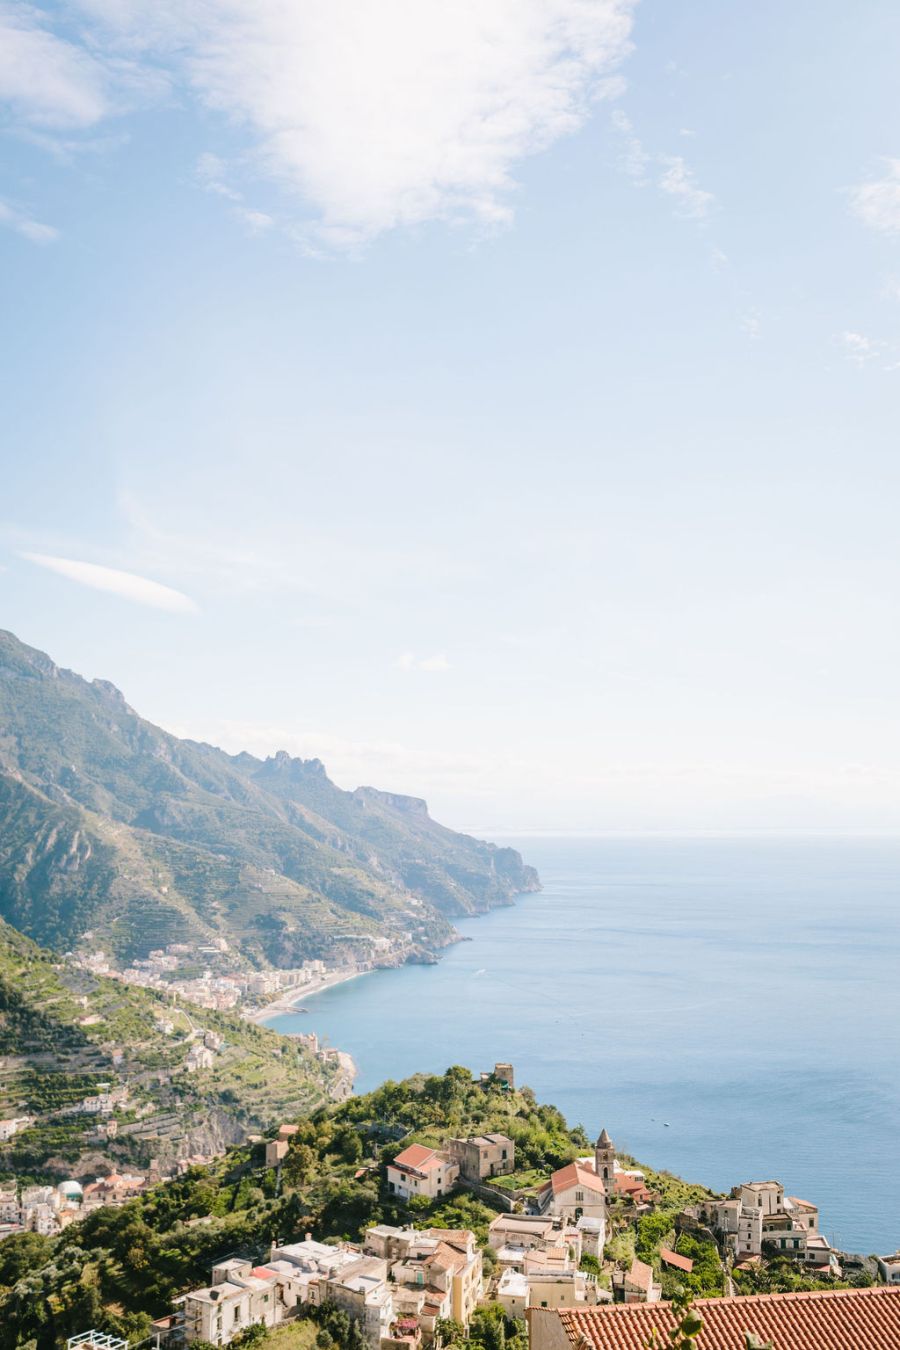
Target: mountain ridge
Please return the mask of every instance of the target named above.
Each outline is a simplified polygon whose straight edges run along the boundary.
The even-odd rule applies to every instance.
[[[87,680],[0,629],[0,916],[41,943],[60,949],[88,940],[130,959],[168,941],[202,941],[225,936],[253,966],[289,966],[310,957],[348,958],[347,942],[370,946],[382,936],[414,958],[429,955],[455,938],[450,919],[511,902],[517,893],[539,888],[539,878],[516,851],[449,830],[430,817],[425,801],[364,785],[348,793],[331,782],[321,761],[296,759],[283,750],[265,759],[174,736],[140,717],[114,685],[103,679]]]

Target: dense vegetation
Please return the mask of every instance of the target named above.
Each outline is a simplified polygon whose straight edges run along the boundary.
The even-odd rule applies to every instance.
[[[452,934],[447,915],[484,910],[538,884],[517,853],[450,831],[431,820],[423,802],[363,788],[348,793],[335,787],[318,760],[302,761],[281,753],[264,761],[176,738],[138,717],[113,686],[57,668],[48,657],[0,631],[0,915],[43,944],[65,950],[90,930],[96,944],[129,958],[170,942],[200,942],[223,936],[255,965],[293,966],[306,957],[329,956],[336,942],[410,933],[422,952],[445,944]]]

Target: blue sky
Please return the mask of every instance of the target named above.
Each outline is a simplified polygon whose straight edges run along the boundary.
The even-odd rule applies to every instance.
[[[3,488],[0,515],[0,622],[73,669],[114,680],[146,717],[229,748],[319,754],[343,786],[367,782],[424,796],[447,822],[490,830],[897,830],[898,386],[900,379],[900,125],[896,79],[900,13],[891,3],[730,6],[594,0],[481,0],[470,3],[84,0],[65,7],[0,3]]]

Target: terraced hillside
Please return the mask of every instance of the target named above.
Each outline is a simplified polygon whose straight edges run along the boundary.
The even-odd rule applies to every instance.
[[[79,1161],[98,1157],[145,1166],[153,1156],[164,1164],[174,1158],[215,1152],[285,1118],[306,1112],[327,1101],[337,1082],[337,1073],[294,1042],[229,1015],[170,1006],[158,994],[90,974],[43,950],[0,920],[0,1117],[33,1117],[33,1123],[0,1147],[0,1170],[24,1172],[47,1170],[78,1171]],[[109,1115],[92,1109],[102,1093],[114,1101]],[[200,1068],[189,1068],[191,1049],[204,1046]]]
[[[95,942],[130,960],[170,941],[202,943],[223,936],[256,965],[292,966],[309,957],[328,957],[340,941],[402,936],[416,954],[431,952],[452,939],[451,918],[509,902],[517,892],[538,888],[538,877],[516,852],[454,832],[432,820],[423,801],[363,787],[349,793],[333,785],[319,760],[302,761],[281,753],[264,760],[177,738],[141,719],[110,683],[82,679],[8,633],[0,632],[0,915],[41,943],[63,951],[91,932]]]

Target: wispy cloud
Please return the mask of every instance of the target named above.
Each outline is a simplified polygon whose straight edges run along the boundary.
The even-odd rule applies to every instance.
[[[888,171],[883,177],[860,184],[850,190],[851,207],[859,219],[870,228],[882,233],[891,234],[900,234],[900,159],[887,160]]]
[[[228,166],[221,157],[210,152],[205,152],[198,157],[195,173],[198,183],[207,191],[234,202],[242,201],[242,194],[232,186],[228,180]]]
[[[355,0],[315,0],[293,5],[277,0],[76,0],[86,27],[83,47],[51,33],[39,12],[21,3],[5,10],[15,33],[17,59],[5,66],[7,96],[32,123],[90,126],[108,111],[120,81],[132,91],[137,77],[184,87],[203,105],[246,129],[250,143],[240,157],[245,170],[275,180],[303,198],[313,217],[305,227],[311,238],[350,248],[386,230],[438,220],[494,226],[510,220],[515,165],[583,125],[594,100],[620,92],[613,72],[627,54],[635,0],[436,0],[386,0],[367,6]]]
[[[621,136],[623,147],[620,162],[623,171],[639,185],[644,185],[649,181],[648,170],[652,157],[645,149],[640,139],[635,133],[630,119],[622,109],[617,109],[612,113],[611,122]]]
[[[29,125],[50,128],[79,128],[93,126],[110,110],[104,87],[105,75],[102,66],[86,48],[69,41],[50,31],[48,17],[33,5],[14,1],[0,4],[0,101],[10,107],[14,115]]]
[[[860,368],[875,366],[883,371],[892,372],[900,368],[900,355],[895,345],[880,339],[873,338],[860,332],[847,330],[842,333],[838,340],[847,359]]]
[[[196,613],[197,607],[193,600],[182,592],[136,574],[83,561],[23,551],[20,556],[29,562],[48,569],[82,585],[115,595],[132,602],[174,613]]]
[[[661,190],[675,199],[677,213],[687,218],[701,219],[707,216],[715,203],[714,194],[701,188],[696,182],[695,176],[682,156],[663,156],[664,169],[657,183]]]
[[[446,671],[450,668],[450,664],[445,654],[437,653],[427,657],[419,657],[415,653],[407,651],[401,654],[395,663],[398,669],[409,671],[419,671],[429,673],[437,673]]]
[[[707,217],[717,202],[713,193],[700,187],[693,171],[682,156],[654,153],[647,150],[626,113],[621,109],[616,109],[611,116],[612,124],[621,138],[622,150],[619,163],[623,171],[638,186],[643,187],[653,181],[658,189],[674,200],[676,212],[680,216],[698,220]]]
[[[760,337],[762,329],[762,322],[760,313],[758,309],[752,308],[743,315],[740,321],[741,328],[747,336],[756,341]]]
[[[7,201],[0,199],[0,225],[11,229],[35,244],[45,244],[55,242],[59,237],[59,231],[54,227],[38,221]]]
[[[229,180],[228,166],[220,156],[206,152],[199,157],[196,167],[196,177],[199,184],[207,191],[223,198],[232,203],[230,214],[241,223],[253,234],[265,233],[276,224],[275,219],[268,213],[246,206],[243,193],[236,189]]]

